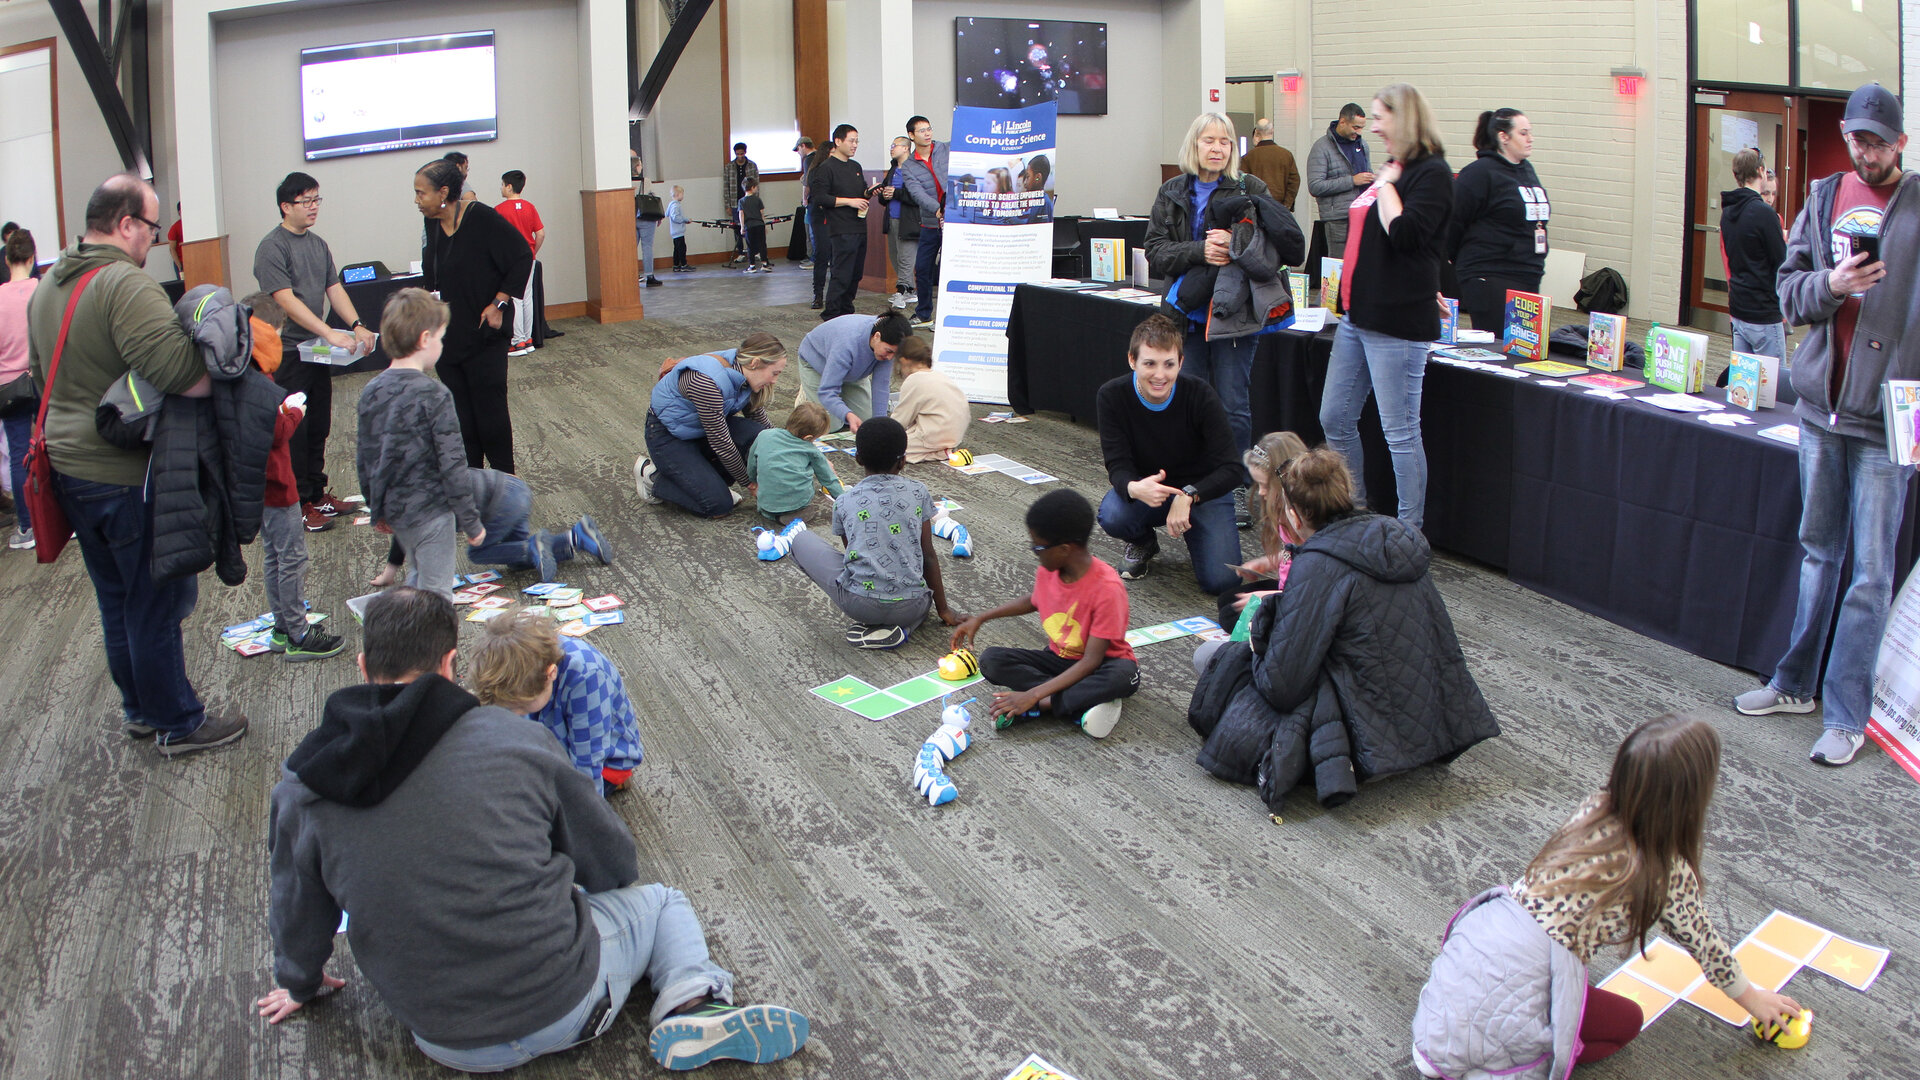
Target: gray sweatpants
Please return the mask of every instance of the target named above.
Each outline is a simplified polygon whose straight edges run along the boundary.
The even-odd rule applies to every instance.
[[[288,507],[264,507],[260,533],[263,553],[263,582],[276,627],[295,641],[304,638],[307,625],[303,584],[308,558],[302,509],[298,502]]]
[[[857,623],[869,625],[902,626],[911,631],[924,621],[932,606],[931,591],[919,598],[888,601],[865,596],[846,588],[838,579],[845,561],[842,553],[826,540],[810,531],[801,531],[795,536],[790,555],[809,578],[826,593],[836,606]]]
[[[455,573],[457,538],[455,516],[450,510],[422,522],[406,526],[394,525],[394,538],[407,554],[410,567],[406,585],[437,592],[451,598]]]

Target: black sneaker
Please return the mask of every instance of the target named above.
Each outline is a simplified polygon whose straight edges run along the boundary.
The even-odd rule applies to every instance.
[[[816,297],[810,304],[810,309],[818,310],[823,308],[823,301]]]
[[[1252,523],[1249,495],[1249,490],[1246,486],[1234,489],[1233,497],[1236,528],[1243,530],[1249,528]]]
[[[159,755],[169,758],[182,756],[237,742],[247,734],[249,720],[244,715],[208,713],[200,726],[189,735],[159,740],[156,745]]]
[[[341,653],[345,645],[343,637],[326,632],[316,625],[309,627],[304,638],[298,641],[288,639],[284,649],[284,659],[288,662],[300,662],[330,658]]]
[[[909,633],[906,627],[887,625],[852,624],[846,632],[846,639],[848,643],[862,649],[883,650],[896,648],[908,641]]]
[[[1138,580],[1148,575],[1150,561],[1160,553],[1157,535],[1150,535],[1145,543],[1128,542],[1125,547],[1119,569],[1120,576],[1127,580]]]

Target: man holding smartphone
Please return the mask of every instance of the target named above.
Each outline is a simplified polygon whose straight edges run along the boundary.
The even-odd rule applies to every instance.
[[[1907,190],[1917,178],[1902,171],[1900,156],[1906,144],[1901,103],[1888,89],[1871,82],[1851,94],[1841,124],[1853,168],[1816,182],[1793,228],[1777,287],[1786,320],[1810,328],[1789,369],[1800,427],[1798,449],[1803,509],[1799,533],[1804,552],[1791,642],[1768,685],[1735,698],[1735,709],[1746,715],[1814,712],[1816,691],[1824,703],[1823,732],[1811,749],[1810,760],[1833,767],[1849,763],[1865,739],[1876,656],[1887,623],[1895,574],[1895,544],[1913,468],[1893,465],[1885,440],[1880,396],[1887,379],[1920,379],[1920,330],[1909,340],[1907,318],[1920,278],[1920,196]],[[1839,578],[1852,539],[1853,578],[1841,599]],[[1821,662],[1830,625],[1834,628],[1831,654],[1822,679]]]
[[[821,318],[823,322],[853,312],[855,296],[866,259],[867,226],[866,219],[874,186],[866,183],[865,174],[853,157],[859,146],[859,133],[852,125],[842,123],[834,129],[831,154],[808,175],[809,208],[822,216],[826,243],[831,253],[830,279]],[[816,260],[825,252],[815,252]]]

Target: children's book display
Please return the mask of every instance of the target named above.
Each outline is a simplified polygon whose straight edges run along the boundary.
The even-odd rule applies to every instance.
[[[1731,355],[1726,396],[1727,404],[1750,412],[1762,408],[1772,408],[1776,406],[1779,362],[1777,358],[1735,351]]]
[[[1882,386],[1883,419],[1890,458],[1894,464],[1905,466],[1920,461],[1920,426],[1915,423],[1920,414],[1920,381],[1904,380],[1888,380]]]
[[[1125,240],[1118,238],[1091,238],[1089,242],[1090,264],[1090,277],[1099,281],[1119,283],[1125,279],[1127,266]]]
[[[1294,303],[1296,311],[1312,307],[1312,298],[1310,294],[1310,276],[1304,272],[1295,272],[1289,271],[1287,275],[1290,296]]]
[[[1545,359],[1551,301],[1544,295],[1509,289],[1506,294],[1503,342],[1503,349],[1509,356],[1528,361],[1540,361]]]
[[[1799,443],[1800,429],[1797,424],[1782,424],[1762,429],[1756,433],[1762,437],[1791,446],[1797,447]]]
[[[1596,373],[1570,378],[1569,382],[1586,387],[1614,392],[1641,388],[1646,384],[1642,381],[1618,375]]]
[[[1582,375],[1587,369],[1581,366],[1553,360],[1539,360],[1539,361],[1515,364],[1517,369],[1555,378],[1562,378]]]
[[[1624,366],[1624,346],[1626,331],[1626,318],[1620,315],[1601,312],[1592,312],[1589,319],[1587,359],[1587,366],[1603,371],[1614,372],[1622,370]]]
[[[1752,983],[1777,993],[1802,967],[1810,967],[1865,993],[1887,963],[1889,950],[1844,938],[1806,920],[1775,910],[1731,951]],[[1684,1001],[1733,1026],[1746,1024],[1753,1020],[1746,1010],[1706,980],[1699,966],[1685,950],[1662,937],[1651,940],[1645,954],[1638,953],[1598,985],[1603,989],[1633,999],[1644,1014],[1643,1028],[1650,1025],[1677,1002]]]
[[[1446,345],[1457,344],[1459,328],[1459,301],[1449,298],[1445,298],[1440,301],[1444,309],[1441,322],[1441,332],[1437,342]]]
[[[1336,315],[1341,314],[1340,297],[1343,268],[1343,259],[1323,257],[1321,261],[1321,307]]]
[[[1650,330],[1645,344],[1646,358],[1644,373],[1647,383],[1680,394],[1699,393],[1703,388],[1708,339],[1705,334],[1654,324]]]

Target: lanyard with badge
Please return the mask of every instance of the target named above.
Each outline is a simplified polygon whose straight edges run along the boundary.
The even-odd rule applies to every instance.
[[[1534,222],[1534,253],[1543,255],[1548,252],[1546,224],[1550,217],[1550,204],[1544,187],[1522,185],[1518,190],[1525,209],[1525,220]]]

